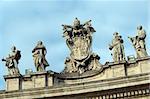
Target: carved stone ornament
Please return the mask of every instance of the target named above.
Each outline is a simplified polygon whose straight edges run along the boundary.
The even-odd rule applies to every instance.
[[[113,58],[113,61],[116,62],[120,62],[125,60],[125,54],[124,49],[122,36],[120,36],[118,32],[116,32],[112,35],[114,36],[111,44],[109,44],[109,49],[112,50],[112,54],[111,54]]]
[[[73,23],[73,27],[72,25],[62,25],[63,27],[63,36],[66,40],[66,43],[71,52],[70,55],[70,57],[67,57],[65,63],[66,66],[64,72],[70,72],[68,73],[77,72],[82,73],[89,70],[96,70],[101,68],[101,65],[98,60],[101,58],[96,54],[91,52],[93,51],[91,50],[92,42],[92,35],[95,31],[96,33],[95,29],[91,26],[91,20],[88,21],[83,24],[80,24],[80,22],[76,17]]]
[[[137,29],[137,35],[134,37],[128,37],[132,44],[136,52],[137,59],[138,58],[140,58],[148,56],[146,49],[146,45],[145,40],[146,36],[146,32],[143,28],[142,26],[138,26]]]
[[[5,62],[5,66],[9,69],[8,70],[9,75],[17,75],[21,73],[19,73],[18,64],[21,57],[21,51],[17,50],[15,46],[14,45],[11,49],[11,53],[8,55],[9,56],[1,60]]]
[[[47,52],[46,47],[44,46],[42,41],[38,41],[38,42],[35,48],[32,50],[34,63],[37,71],[40,72],[41,72],[45,71],[47,66],[49,66],[49,65],[45,57]]]

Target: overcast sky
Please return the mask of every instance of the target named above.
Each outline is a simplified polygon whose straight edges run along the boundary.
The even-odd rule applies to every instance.
[[[108,44],[112,41],[112,34],[117,31],[123,36],[126,56],[131,55],[135,55],[134,49],[129,41],[127,37],[136,35],[136,27],[142,24],[147,33],[146,44],[147,42],[147,50],[150,56],[150,22],[149,18],[150,8],[150,4],[149,0],[0,0],[0,59],[8,55],[10,51],[10,48],[14,45],[20,50],[22,55],[21,59],[19,63],[19,67],[21,74],[25,74],[25,69],[31,68],[35,72],[35,67],[33,63],[32,54],[32,50],[35,46],[38,40],[42,40],[47,49],[48,53],[47,53],[46,57],[50,65],[46,70],[52,70],[56,72],[61,72],[64,68],[64,62],[65,58],[69,55],[69,51],[62,36],[62,32],[63,33],[61,24],[69,24],[71,25],[75,17],[78,17],[82,23],[90,19],[92,20],[92,24],[96,31],[93,36],[93,52],[97,53],[101,57],[100,61],[103,65],[107,61],[112,61],[111,53],[108,48]],[[4,82],[3,75],[7,75],[7,69],[4,63],[0,61],[0,90],[4,88]]]

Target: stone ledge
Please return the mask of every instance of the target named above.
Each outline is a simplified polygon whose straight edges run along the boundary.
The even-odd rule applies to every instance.
[[[12,91],[26,89],[31,89],[36,88],[49,86],[53,86],[53,81],[54,83],[53,78],[54,72],[50,71],[46,71],[42,72],[36,72],[26,75],[5,75],[4,78],[6,82],[6,91]]]
[[[127,61],[128,64],[132,64],[140,61],[146,60],[150,60],[150,56],[146,56],[148,57],[135,58],[135,61]]]
[[[42,72],[34,72],[30,74],[24,75],[22,76],[25,77],[29,77],[37,75],[49,74],[52,75],[56,72],[50,71],[44,71]]]
[[[103,67],[99,70],[93,70],[87,71],[81,74],[77,73],[54,73],[56,74],[54,75],[60,79],[70,80],[77,79],[81,79],[91,77],[99,74],[103,72],[104,71],[106,71],[104,70],[110,67],[123,66],[125,66],[126,62],[127,61],[122,61],[120,62],[109,62],[104,65],[101,66]]]
[[[58,79],[63,79],[68,80],[66,79],[70,80],[68,79],[72,80],[70,79],[81,79],[91,77],[96,75],[102,72],[103,70],[103,68],[99,69],[101,70],[93,70],[87,71],[81,74],[79,73],[62,73],[58,74],[60,73],[55,73],[55,77],[60,78]]]
[[[139,85],[146,84],[150,84],[150,79],[149,81],[150,75],[150,73],[145,73],[147,74],[134,75],[134,76],[118,78],[119,79],[113,79],[97,81],[93,82],[70,85],[62,86],[55,86],[43,88],[38,88],[27,90],[14,91],[8,92],[4,92],[0,93],[0,97],[13,97],[11,96],[20,97],[24,97],[29,98],[29,95],[31,98],[31,92],[33,98],[46,97],[50,97],[66,95],[77,94],[85,93],[89,92],[100,91],[113,89],[126,87]]]
[[[37,75],[49,74],[52,75],[57,72],[49,71],[45,71],[43,72],[34,72],[30,74],[24,75],[19,74],[15,75],[5,75],[3,76],[5,80],[8,79],[9,79],[12,78],[10,79],[14,78],[18,78],[29,77]]]
[[[21,78],[23,76],[20,74],[18,75],[5,75],[3,76],[6,81],[6,79],[15,78]]]
[[[146,56],[148,57],[135,58],[135,60],[133,61],[127,61],[113,62],[106,62],[104,66],[103,64],[103,67],[108,67],[117,65],[122,64],[131,64],[135,63],[139,61],[148,60],[150,60],[150,56]]]
[[[107,67],[119,65],[124,64],[126,64],[126,61],[122,61],[118,62],[106,62],[104,66],[103,64],[103,67]]]

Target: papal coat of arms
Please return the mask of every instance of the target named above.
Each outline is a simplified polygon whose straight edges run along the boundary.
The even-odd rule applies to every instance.
[[[80,22],[76,17],[72,25],[62,25],[63,27],[63,36],[66,40],[66,43],[71,52],[70,55],[70,57],[67,57],[65,62],[66,66],[64,72],[72,73],[73,72],[77,72],[82,73],[86,71],[92,70],[99,69],[101,68],[101,64],[99,62],[100,57],[96,54],[91,52],[93,51],[91,50],[92,42],[92,34],[97,31],[91,26],[91,20],[88,21],[83,24],[80,24]]]

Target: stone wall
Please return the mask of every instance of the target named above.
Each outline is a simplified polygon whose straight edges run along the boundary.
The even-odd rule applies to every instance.
[[[21,90],[28,89],[39,88],[43,88],[49,86],[53,86],[53,73],[51,72],[38,72],[34,73],[26,75],[18,75],[8,76],[10,75],[4,76],[6,83],[6,91]]]
[[[150,88],[149,90],[150,80],[150,57],[145,57],[147,58],[138,59],[130,61],[125,61],[116,63],[112,62],[106,63],[101,70],[97,71],[90,71],[80,74],[75,73],[69,74],[65,74],[55,73],[50,71],[44,72],[38,72],[25,75],[4,76],[6,83],[6,90],[0,92],[0,99],[16,99],[16,97],[20,99],[43,98],[70,99],[70,96],[73,99],[87,98],[88,99],[100,99],[104,97],[107,99],[112,98],[118,98],[129,97],[143,99],[148,99],[150,94]]]
[[[70,74],[66,75],[68,74],[60,74],[56,75],[57,79],[55,80],[59,80],[55,82],[60,82],[65,84],[69,84],[82,83],[94,81],[100,80],[111,79],[120,77],[124,77],[138,74],[146,73],[150,73],[150,59],[149,57],[145,57],[147,58],[137,59],[133,61],[129,61],[117,62],[116,63],[112,62],[107,63],[104,65],[102,70],[100,71],[87,71],[87,72],[82,74],[78,74],[78,75],[74,73]]]

